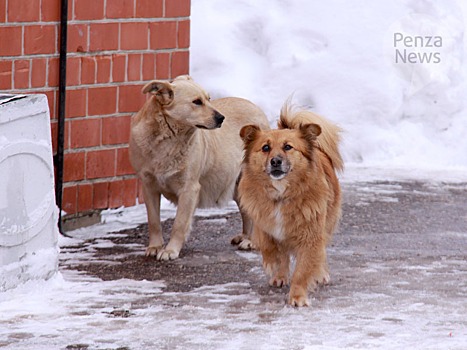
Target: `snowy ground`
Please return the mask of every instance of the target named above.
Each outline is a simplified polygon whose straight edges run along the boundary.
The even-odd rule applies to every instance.
[[[311,308],[295,309],[284,305],[287,290],[270,290],[261,268],[260,259],[256,253],[239,253],[227,243],[237,228],[229,221],[237,216],[232,207],[225,212],[204,212],[180,260],[163,265],[143,259],[144,244],[140,241],[117,245],[115,240],[132,234],[108,232],[133,226],[146,219],[141,207],[108,214],[106,223],[72,232],[73,239],[62,239],[61,267],[58,275],[48,282],[31,282],[0,295],[0,348],[9,349],[330,349],[369,348],[400,349],[464,349],[467,342],[467,270],[465,250],[467,213],[465,208],[467,185],[461,182],[456,183],[388,181],[358,182],[344,180],[344,216],[341,228],[329,250],[333,283],[312,294]],[[190,266],[194,269],[189,278],[198,277],[201,285],[178,291],[171,281],[184,279],[177,274],[162,280],[143,280],[126,278],[126,264],[139,262],[150,265],[155,271],[168,268],[183,271]],[[243,276],[226,282],[224,274],[209,274],[210,267],[224,265],[227,270],[235,265],[245,265]],[[97,278],[100,269],[113,269],[122,273],[109,280]],[[173,211],[166,208],[165,217],[173,216]],[[217,215],[212,221],[209,215]]]

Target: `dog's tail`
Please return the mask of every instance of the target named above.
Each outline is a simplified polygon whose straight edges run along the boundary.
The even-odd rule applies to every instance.
[[[317,138],[317,145],[330,159],[335,170],[342,171],[344,167],[342,158],[340,154],[338,146],[340,141],[340,135],[342,129],[325,118],[307,110],[298,110],[288,101],[282,106],[280,117],[278,124],[278,129],[298,129],[300,125],[313,123],[319,125],[321,128],[321,133]]]

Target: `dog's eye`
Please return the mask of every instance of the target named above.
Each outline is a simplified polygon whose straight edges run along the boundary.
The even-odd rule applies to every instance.
[[[285,144],[283,148],[284,151],[288,151],[292,149],[293,147],[291,145]]]
[[[196,105],[202,105],[203,103],[201,99],[196,99],[192,102]]]
[[[267,144],[263,146],[262,149],[263,152],[269,152],[270,150],[270,146]]]

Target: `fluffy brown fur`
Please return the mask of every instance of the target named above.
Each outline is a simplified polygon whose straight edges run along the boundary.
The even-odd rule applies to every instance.
[[[340,129],[324,118],[307,111],[294,111],[287,103],[282,110],[278,130],[261,130],[256,124],[242,127],[240,134],[244,142],[245,154],[241,179],[238,187],[242,209],[253,219],[254,226],[253,237],[262,254],[265,271],[271,276],[270,285],[281,287],[289,283],[290,255],[296,256],[296,266],[292,275],[288,303],[295,306],[309,306],[308,290],[315,287],[317,283],[326,283],[330,280],[326,258],[326,247],[338,223],[341,213],[341,193],[336,171],[343,170],[343,162],[338,150],[339,134]]]

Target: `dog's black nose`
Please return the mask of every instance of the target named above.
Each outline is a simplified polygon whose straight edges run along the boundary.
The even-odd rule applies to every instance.
[[[282,159],[279,157],[273,157],[270,162],[271,166],[276,168],[281,166],[282,164]]]
[[[220,127],[223,122],[225,118],[223,115],[216,111],[214,114],[214,119],[217,125]]]

